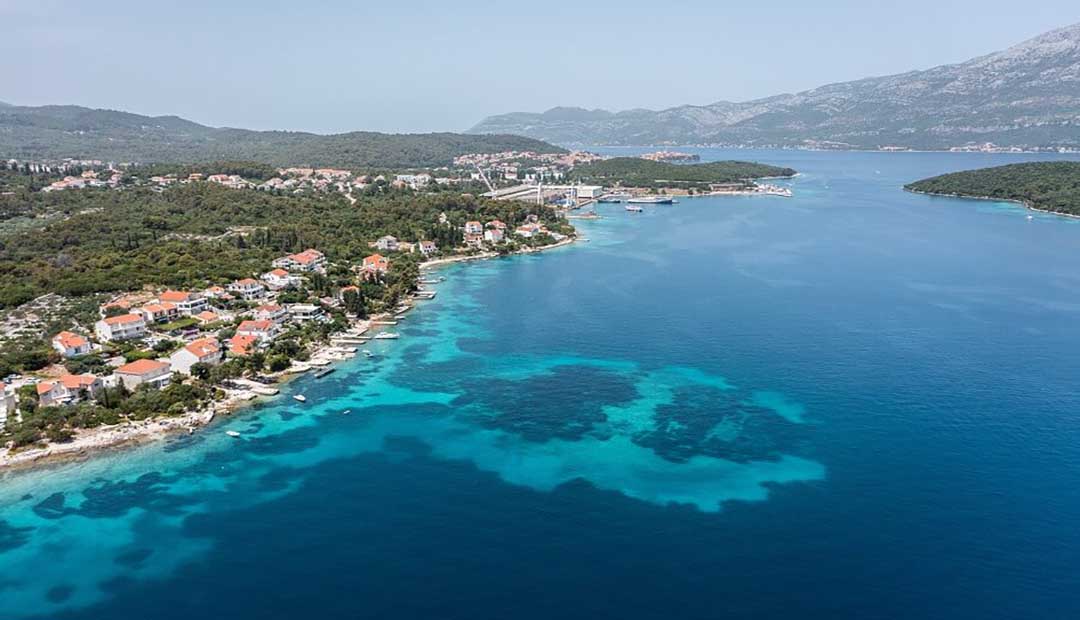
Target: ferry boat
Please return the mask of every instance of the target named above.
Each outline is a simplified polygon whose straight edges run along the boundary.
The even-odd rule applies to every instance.
[[[645,196],[641,197],[628,199],[628,203],[635,204],[648,204],[652,205],[659,204],[673,204],[675,199],[663,196]]]
[[[384,332],[378,334],[374,336],[374,339],[380,339],[378,340],[387,339],[396,339],[400,337],[397,333],[389,332]]]
[[[634,204],[629,204],[625,206],[625,210],[631,212],[642,212],[643,208]]]
[[[306,399],[307,400],[305,396],[301,394],[297,394],[292,397],[297,401],[302,402],[306,402]]]

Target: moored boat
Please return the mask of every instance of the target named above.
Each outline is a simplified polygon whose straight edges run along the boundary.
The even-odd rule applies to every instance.
[[[300,402],[306,402],[306,399],[307,400],[305,396],[301,394],[298,394],[293,396],[294,399]]]

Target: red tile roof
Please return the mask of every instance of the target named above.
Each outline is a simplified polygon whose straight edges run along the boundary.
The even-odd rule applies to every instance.
[[[170,364],[156,360],[148,359],[140,359],[120,367],[116,369],[116,373],[138,375],[144,375],[164,369],[169,368]]]

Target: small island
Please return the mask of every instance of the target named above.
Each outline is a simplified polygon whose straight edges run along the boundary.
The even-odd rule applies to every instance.
[[[619,157],[576,166],[569,174],[575,181],[625,189],[642,189],[659,193],[690,195],[701,194],[745,193],[761,193],[762,186],[756,184],[755,179],[792,177],[797,174],[794,169],[752,162],[726,161],[692,164],[677,164],[632,157]]]
[[[904,190],[925,194],[1018,202],[1030,209],[1047,212],[1080,217],[1080,162],[1055,161],[1023,163],[951,173],[921,180],[905,185]]]

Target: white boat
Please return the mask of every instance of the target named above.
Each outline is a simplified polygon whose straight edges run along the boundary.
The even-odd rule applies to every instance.
[[[380,339],[378,340],[389,339],[395,339],[399,338],[399,334],[391,332],[385,332],[374,335],[374,339]]]
[[[229,430],[225,433],[229,436],[235,438],[239,437],[242,435],[238,432],[233,430]]]
[[[305,396],[301,394],[298,394],[293,396],[294,399],[300,402],[306,402],[306,399],[307,400]]]
[[[633,198],[627,201],[631,204],[648,204],[652,205],[657,204],[674,204],[674,199],[663,196],[642,196],[644,197]]]
[[[373,353],[369,350],[364,350],[363,352],[366,357],[373,357]]]
[[[348,415],[351,413],[351,409],[347,409],[342,412],[342,415]]]
[[[1033,216],[1031,215],[1027,215],[1027,220],[1033,220]]]
[[[633,204],[629,204],[625,206],[625,210],[631,212],[641,212],[643,211],[642,207]]]

